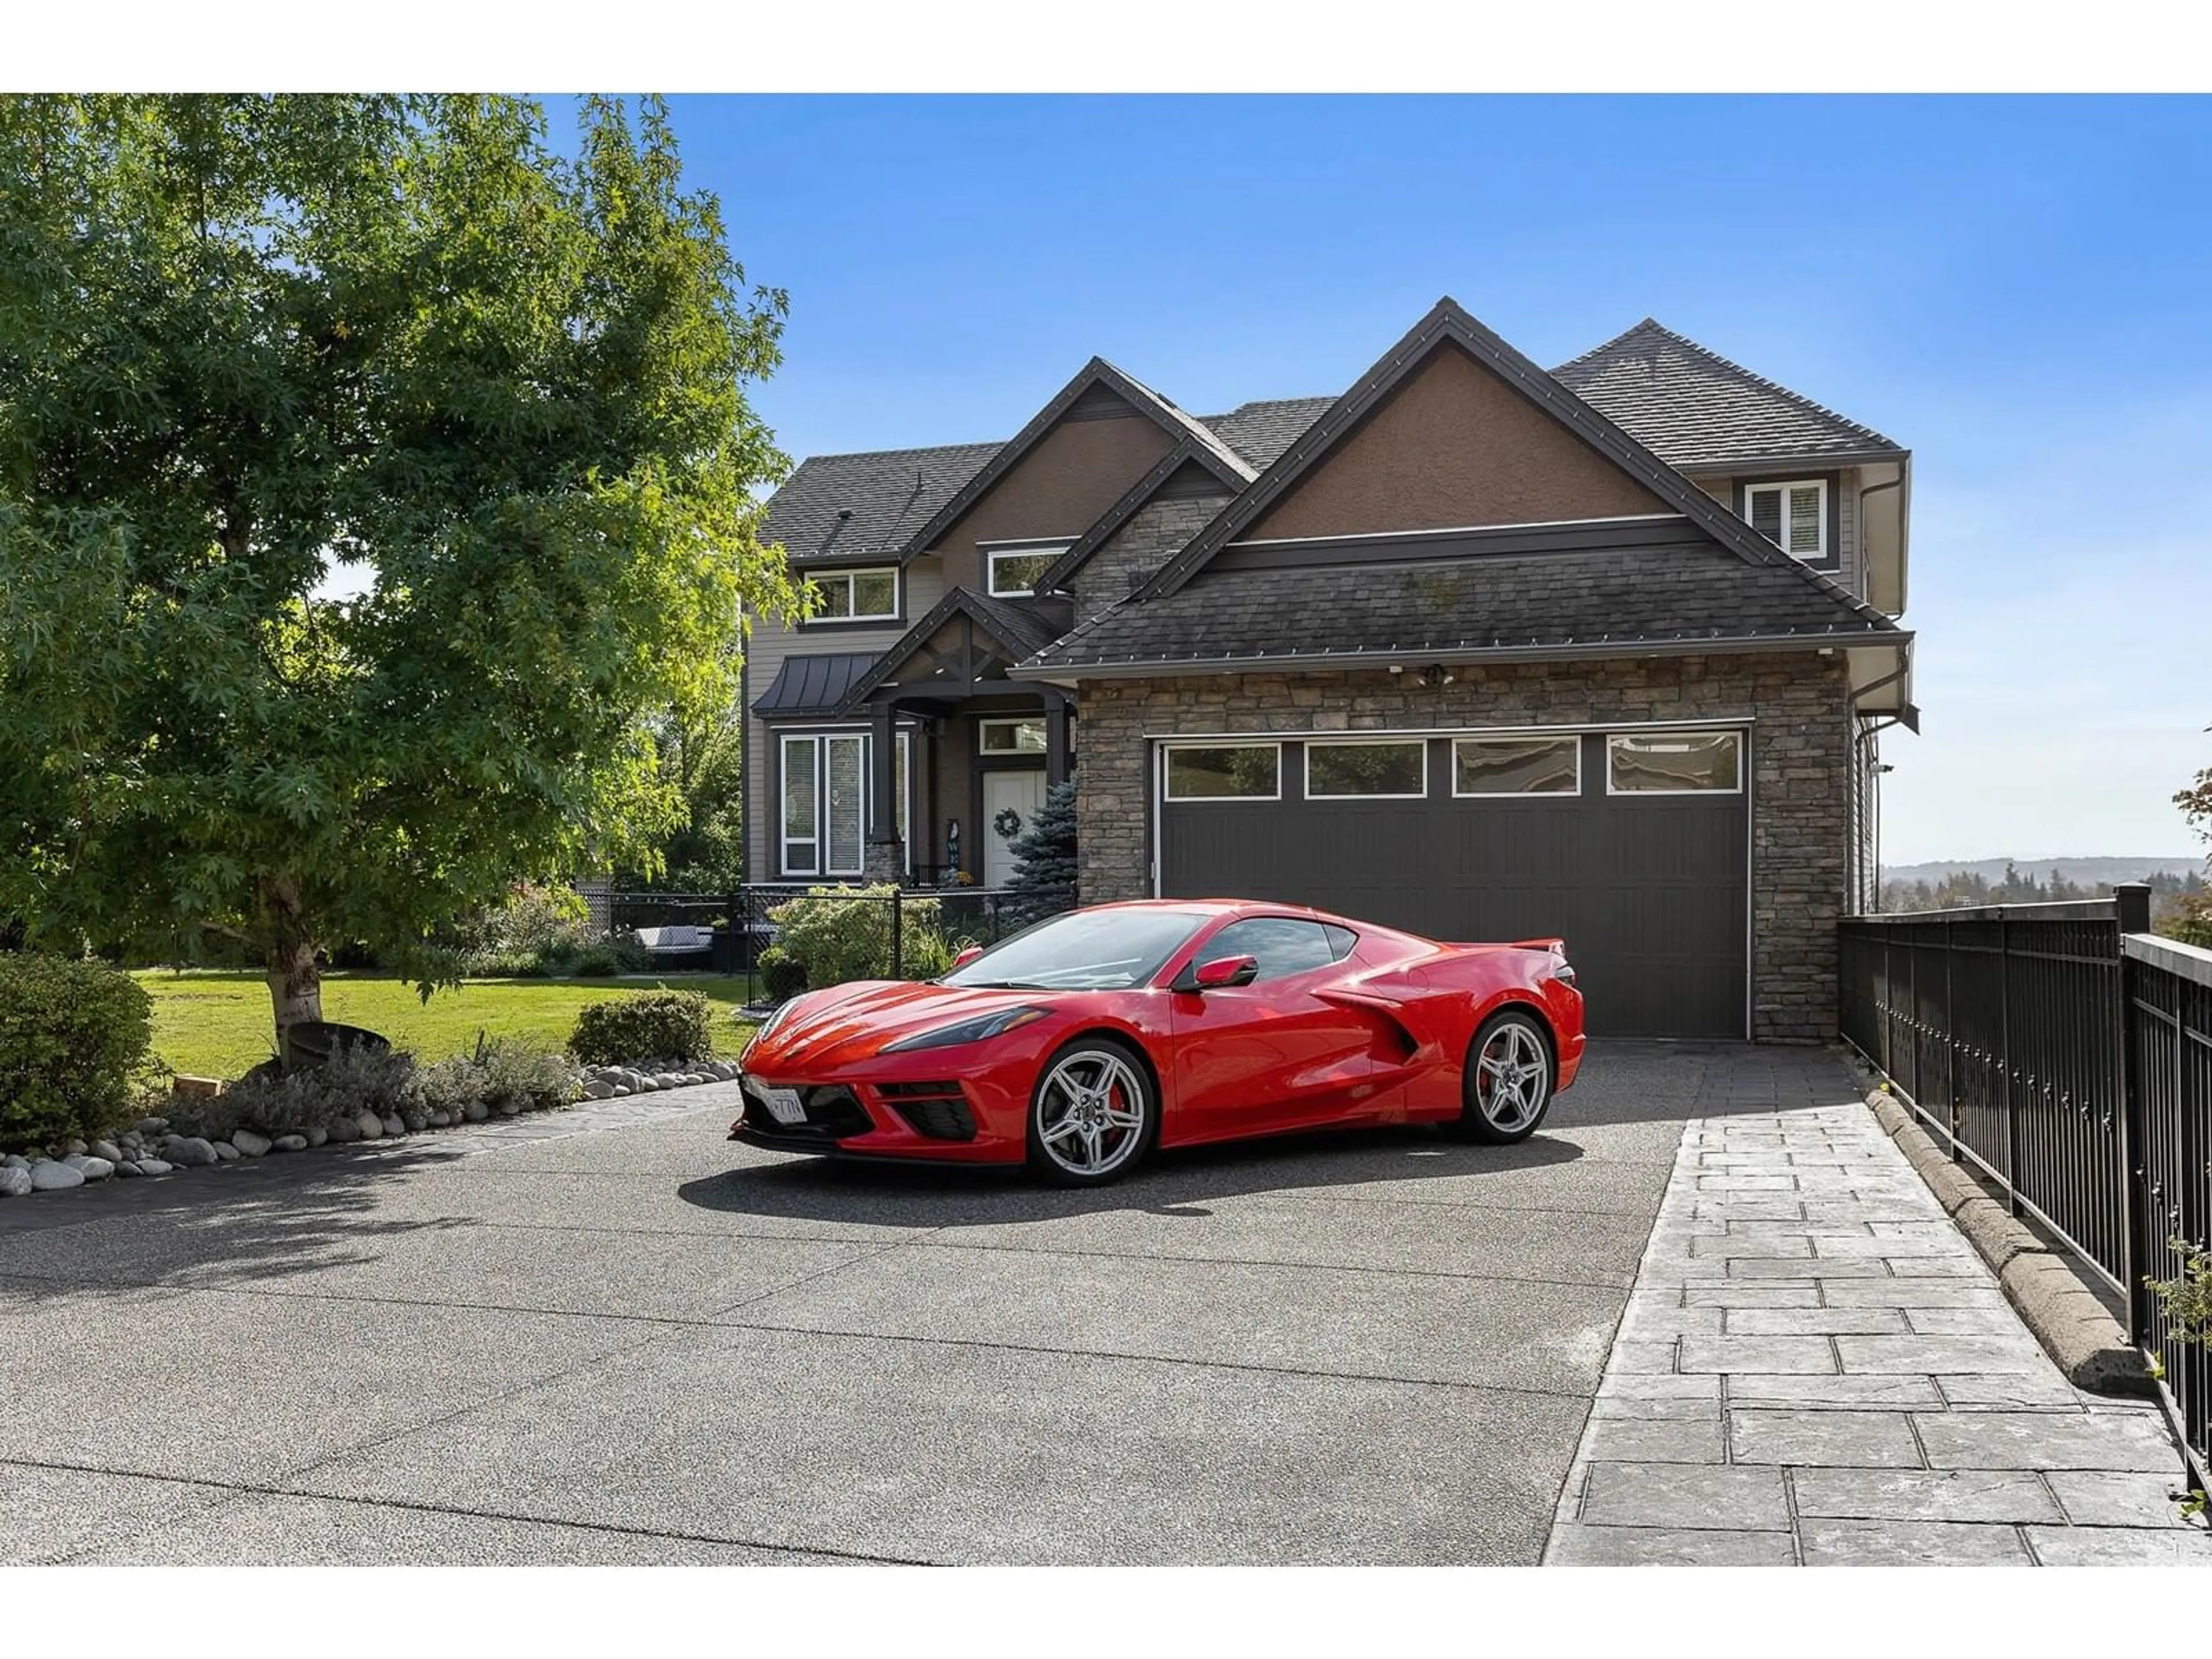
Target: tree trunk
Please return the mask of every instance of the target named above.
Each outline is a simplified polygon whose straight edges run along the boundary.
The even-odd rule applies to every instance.
[[[279,877],[263,883],[263,906],[268,927],[267,980],[272,1000],[278,1055],[289,1055],[289,1031],[295,1024],[322,1019],[319,969],[316,961],[316,947],[302,911],[296,882]]]

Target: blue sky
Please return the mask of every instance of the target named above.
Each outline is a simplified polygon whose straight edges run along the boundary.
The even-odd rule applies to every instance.
[[[786,366],[755,398],[792,454],[1004,437],[1096,351],[1200,414],[1250,398],[1337,392],[1444,292],[1541,362],[1559,362],[1648,314],[1887,434],[1916,452],[1911,609],[1925,735],[1890,741],[1884,858],[2186,854],[2197,847],[2168,797],[2212,757],[2212,471],[2203,458],[2212,426],[2212,102],[2202,100],[1537,98],[878,99],[727,96],[673,100],[689,176],[716,191],[748,276],[791,292]]]

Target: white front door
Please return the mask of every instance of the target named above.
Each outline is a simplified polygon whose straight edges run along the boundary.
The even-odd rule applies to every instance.
[[[984,886],[994,889],[1003,887],[1012,874],[1017,862],[1011,849],[1011,838],[1000,836],[998,827],[1002,813],[1012,811],[1020,821],[1016,834],[1027,828],[1033,813],[1043,804],[1047,790],[1046,774],[1042,769],[988,770],[983,773]]]

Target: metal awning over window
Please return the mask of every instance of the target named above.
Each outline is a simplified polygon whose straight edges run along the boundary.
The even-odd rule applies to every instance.
[[[777,718],[820,718],[836,714],[855,682],[878,660],[878,653],[860,652],[793,655],[785,659],[769,689],[751,705],[756,714]]]

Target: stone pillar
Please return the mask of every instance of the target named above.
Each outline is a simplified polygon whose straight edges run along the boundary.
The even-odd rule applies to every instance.
[[[902,866],[902,845],[896,825],[897,777],[895,704],[886,700],[871,706],[870,718],[868,814],[864,864],[866,879],[871,884],[899,881]]]

